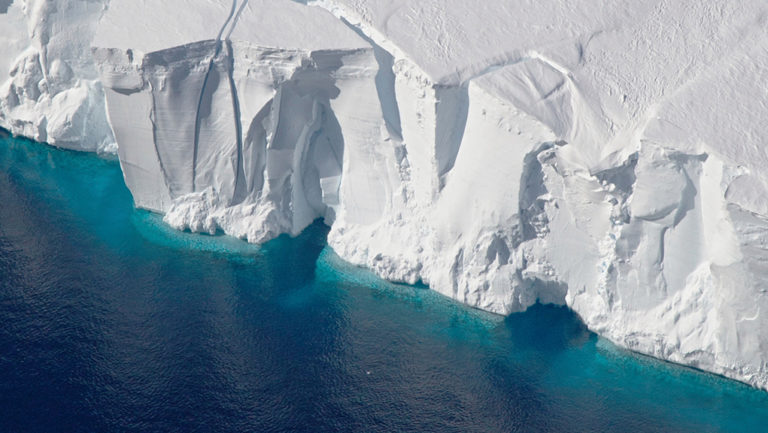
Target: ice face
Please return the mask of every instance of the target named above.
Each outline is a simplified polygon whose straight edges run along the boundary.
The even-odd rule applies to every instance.
[[[760,311],[766,308],[764,273],[759,264],[766,253],[764,207],[765,182],[757,163],[765,160],[766,133],[759,128],[764,113],[766,56],[765,6],[758,4],[625,4],[596,13],[581,1],[518,6],[506,3],[476,5],[405,1],[386,2],[337,0],[314,3],[344,18],[392,53],[404,151],[408,162],[402,184],[407,198],[385,220],[361,226],[338,220],[330,232],[330,243],[345,258],[371,267],[389,279],[427,282],[431,288],[466,303],[501,313],[522,310],[536,301],[566,303],[580,315],[592,330],[635,350],[766,386],[766,345],[759,336],[768,327]],[[440,97],[462,91],[465,97]],[[451,119],[441,125],[440,113]]]
[[[0,36],[0,124],[12,131],[59,145],[103,150],[116,140],[124,177],[137,205],[164,213],[168,224],[201,232],[220,231],[258,243],[284,233],[296,234],[319,216],[330,225],[329,243],[340,256],[395,281],[427,283],[434,290],[472,306],[503,314],[524,310],[537,301],[569,305],[595,331],[628,348],[768,388],[768,349],[765,335],[768,226],[765,131],[768,34],[764,33],[768,8],[761,2],[619,2],[595,11],[589,0],[549,1],[520,5],[500,0],[483,2],[324,0],[305,5],[286,0],[208,1],[191,8],[171,1],[149,7],[141,2],[45,2],[17,0],[0,15],[0,24],[12,30]]]
[[[210,232],[220,229],[253,242],[263,242],[285,232],[297,234],[319,216],[331,222],[341,201],[340,185],[345,157],[371,151],[366,148],[378,143],[358,134],[368,134],[382,122],[373,77],[378,70],[371,46],[330,14],[290,2],[259,1],[241,2],[209,2],[202,14],[197,10],[173,13],[171,5],[146,23],[132,18],[149,13],[145,4],[123,3],[108,9],[94,41],[94,54],[106,91],[112,124],[119,142],[121,164],[137,205],[166,213],[166,220],[175,227]],[[357,213],[363,215],[379,212],[368,188],[377,188],[363,162],[345,176],[356,185],[343,191],[348,200],[358,200]],[[135,40],[129,35],[149,33],[145,29],[162,24],[170,36]],[[280,39],[278,30],[268,31],[278,13],[294,29]],[[188,24],[203,16],[223,24],[218,30]],[[345,152],[345,141],[359,141],[354,149]],[[342,93],[355,97],[356,103],[347,102]],[[373,106],[373,112],[364,116],[366,106]]]
[[[0,126],[18,134],[65,148],[114,153],[116,144],[105,115],[104,98],[96,69],[90,57],[90,43],[97,23],[105,7],[106,1],[69,1],[18,0],[9,2],[0,1],[0,26],[3,30],[0,36]]]

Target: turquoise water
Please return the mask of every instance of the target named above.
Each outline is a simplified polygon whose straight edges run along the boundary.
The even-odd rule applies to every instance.
[[[0,432],[100,431],[433,431],[437,432],[552,431],[765,431],[768,426],[768,394],[729,380],[628,353],[588,332],[575,315],[563,308],[542,306],[504,318],[461,306],[423,288],[385,283],[366,271],[344,264],[325,244],[326,229],[319,221],[296,238],[281,237],[259,248],[224,236],[206,236],[172,231],[154,214],[134,209],[116,162],[11,138],[0,139]]]

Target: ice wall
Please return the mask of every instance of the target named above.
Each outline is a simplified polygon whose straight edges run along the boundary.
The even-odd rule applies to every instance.
[[[321,0],[304,5],[286,0],[218,0],[182,7],[176,2],[145,3],[113,0],[109,6],[86,1],[25,2],[16,0],[0,17],[9,27],[0,79],[12,93],[0,97],[0,123],[15,132],[62,145],[94,142],[82,147],[107,149],[114,133],[125,178],[138,206],[162,212],[170,225],[202,232],[220,231],[258,243],[284,233],[296,234],[318,216],[331,225],[329,243],[340,256],[398,282],[424,282],[437,291],[472,306],[503,314],[523,310],[538,301],[569,305],[590,328],[624,347],[768,388],[766,293],[768,281],[768,180],[764,174],[768,134],[760,125],[767,115],[767,7],[761,2],[615,2],[596,10],[589,0],[546,1],[525,5],[501,0],[478,3],[440,0]],[[48,128],[64,117],[68,128]]]
[[[97,23],[106,6],[107,0],[84,1],[80,0],[16,0],[0,4],[0,126],[14,133],[65,148],[104,152],[115,152],[116,144],[105,115],[104,99],[98,75],[90,56],[90,43]]]
[[[120,161],[137,205],[164,213],[172,226],[211,233],[221,230],[253,242],[263,242],[283,233],[297,234],[319,216],[331,222],[341,202],[340,183],[343,176],[351,185],[344,190],[345,202],[356,202],[354,214],[362,216],[377,212],[377,202],[369,203],[369,188],[378,188],[365,164],[378,141],[368,135],[383,125],[373,78],[378,69],[370,46],[332,16],[288,1],[232,1],[209,2],[202,8],[176,12],[171,4],[162,10],[139,3],[115,3],[105,15],[94,43],[94,56],[106,90],[110,119],[120,146]],[[164,38],[134,39],[135,34],[152,35],[143,29],[158,26],[170,30]],[[219,27],[189,25],[201,17],[220,23]],[[270,30],[278,14],[285,24]],[[151,14],[153,18],[138,22],[131,17]],[[344,163],[351,157],[361,160],[359,164]],[[348,141],[356,143],[353,149],[345,149]]]
[[[328,241],[344,258],[370,267],[386,278],[411,282],[422,280],[435,290],[466,303],[503,314],[524,309],[536,301],[566,303],[583,318],[589,328],[632,350],[734,377],[765,389],[768,384],[768,348],[766,344],[766,273],[762,264],[768,250],[765,206],[766,180],[762,172],[768,135],[760,126],[765,115],[767,55],[766,6],[760,3],[626,2],[596,11],[585,0],[522,6],[506,2],[444,4],[439,1],[404,1],[326,0],[313,3],[336,14],[393,55],[394,95],[401,117],[406,173],[402,181],[407,198],[374,224],[351,224],[342,219],[333,225]]]

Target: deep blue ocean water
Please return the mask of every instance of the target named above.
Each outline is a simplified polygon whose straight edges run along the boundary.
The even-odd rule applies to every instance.
[[[0,432],[288,432],[398,432],[667,431],[671,432],[768,431],[768,394],[732,381],[628,353],[588,332],[576,316],[564,308],[541,306],[504,318],[466,308],[423,288],[385,283],[366,271],[344,264],[325,244],[326,229],[319,221],[296,238],[281,237],[259,248],[228,237],[197,235],[170,230],[156,215],[134,209],[117,162],[12,138],[0,138]]]

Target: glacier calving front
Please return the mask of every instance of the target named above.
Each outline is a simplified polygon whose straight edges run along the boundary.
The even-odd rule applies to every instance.
[[[439,0],[321,0],[306,5],[286,0],[167,1],[149,5],[144,1],[16,0],[0,11],[0,54],[0,125],[18,134],[70,148],[118,152],[125,179],[138,206],[165,213],[169,225],[203,232],[222,231],[258,243],[284,233],[296,234],[320,216],[330,225],[329,243],[342,258],[369,267],[388,280],[427,283],[434,290],[468,304],[502,314],[523,310],[538,301],[567,304],[596,332],[627,348],[768,388],[768,175],[768,130],[768,7],[761,1],[619,1],[597,6],[589,0],[553,0],[521,4],[497,0],[477,3]]]

